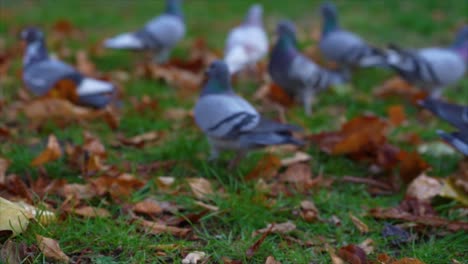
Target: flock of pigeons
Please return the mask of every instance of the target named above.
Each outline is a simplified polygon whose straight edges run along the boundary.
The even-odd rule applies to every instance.
[[[430,96],[420,104],[456,127],[459,131],[452,133],[439,132],[442,137],[465,155],[468,155],[468,107],[453,105],[438,100],[443,87],[451,85],[463,78],[468,60],[468,26],[463,27],[457,35],[453,45],[446,47],[433,47],[416,50],[410,50],[391,45],[385,50],[373,47],[357,35],[340,27],[336,7],[328,1],[321,6],[322,22],[322,34],[319,46],[321,52],[325,58],[339,65],[338,69],[332,70],[323,68],[301,53],[297,46],[296,31],[293,23],[285,20],[277,24],[277,39],[271,51],[268,71],[272,80],[304,105],[305,112],[310,115],[315,95],[329,86],[349,82],[352,68],[363,67],[376,67],[393,70],[406,81],[428,91]],[[217,158],[222,150],[233,150],[238,154],[230,164],[233,165],[250,150],[270,145],[287,144],[302,145],[301,140],[294,138],[293,132],[301,128],[264,119],[249,102],[234,93],[230,80],[230,76],[241,71],[250,69],[269,52],[268,38],[263,26],[262,19],[263,11],[261,5],[253,5],[249,10],[243,23],[230,31],[226,43],[224,59],[212,63],[207,70],[208,79],[203,88],[194,110],[196,123],[207,136],[211,146],[211,159]],[[36,28],[31,27],[22,31],[21,37],[28,43],[23,62],[23,79],[26,86],[37,96],[45,95],[59,80],[68,79],[75,83],[80,104],[97,108],[103,108],[113,100],[116,88],[111,83],[86,77],[71,66],[48,55],[43,32]],[[166,8],[164,13],[150,21],[139,30],[121,34],[105,41],[104,46],[111,49],[144,50],[155,52],[155,62],[162,63],[168,59],[172,49],[185,36],[186,28],[180,0],[166,0]]]

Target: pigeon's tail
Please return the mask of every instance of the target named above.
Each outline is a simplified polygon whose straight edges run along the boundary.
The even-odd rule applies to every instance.
[[[360,59],[359,64],[362,67],[387,67],[387,55],[386,51],[376,47],[369,46],[365,56],[364,56]]]
[[[440,137],[459,151],[466,156],[468,156],[468,133],[464,134],[461,134],[464,132],[459,132],[447,133],[443,131],[439,130],[437,132]]]
[[[461,130],[468,130],[468,108],[460,105],[450,104],[436,99],[428,98],[419,102],[420,105],[430,111],[435,115]]]
[[[77,89],[77,95],[81,97],[82,96],[87,96],[113,92],[114,88],[114,84],[104,81],[90,78],[84,78],[80,83]]]
[[[144,45],[140,39],[133,33],[124,33],[115,37],[108,39],[104,42],[104,46],[107,48],[114,49],[127,49],[134,50],[143,49]]]
[[[388,43],[388,48],[385,52],[386,61],[387,65],[391,66],[392,67],[397,67],[404,58],[409,56],[413,56],[409,51],[405,50],[396,44],[392,43],[390,43],[389,45]]]
[[[247,146],[248,148],[252,148],[264,147],[274,145],[281,145],[290,144],[298,146],[304,145],[304,142],[298,139],[294,138],[291,132],[266,132],[262,133],[247,133],[241,136],[240,139],[241,144]]]
[[[229,71],[231,75],[236,73],[242,69],[249,61],[249,56],[245,49],[240,46],[236,46],[232,48],[228,50],[227,49],[224,59],[225,63],[228,65]]]

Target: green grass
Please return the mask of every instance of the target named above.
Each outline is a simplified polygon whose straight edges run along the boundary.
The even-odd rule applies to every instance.
[[[400,248],[395,248],[380,235],[384,222],[362,215],[368,208],[395,206],[405,194],[372,198],[367,192],[365,186],[349,184],[335,184],[330,188],[309,190],[306,195],[279,196],[272,202],[256,192],[253,183],[244,181],[244,177],[265,153],[261,152],[252,153],[235,171],[227,171],[222,164],[215,165],[205,162],[209,149],[200,130],[184,121],[165,120],[164,110],[171,107],[192,108],[197,96],[180,98],[175,89],[151,80],[131,78],[125,85],[124,112],[119,129],[113,131],[99,121],[88,123],[85,128],[97,135],[107,147],[111,165],[126,161],[134,165],[160,160],[179,160],[179,164],[169,171],[160,172],[175,177],[180,184],[187,177],[204,177],[210,180],[216,189],[223,189],[227,195],[215,195],[211,200],[221,211],[203,216],[193,227],[197,240],[185,240],[166,235],[146,235],[136,229],[122,211],[122,206],[101,201],[91,201],[92,205],[105,207],[112,212],[112,218],[84,219],[70,216],[46,228],[35,224],[16,239],[34,245],[36,233],[57,239],[65,252],[71,256],[77,256],[86,250],[86,256],[94,263],[179,263],[185,254],[193,250],[205,251],[210,257],[212,263],[222,263],[222,257],[241,260],[245,263],[263,263],[269,254],[283,263],[330,263],[328,253],[312,248],[287,242],[279,235],[269,235],[252,259],[246,259],[245,252],[258,238],[251,236],[252,232],[274,222],[292,221],[298,226],[293,236],[302,240],[316,240],[319,235],[336,248],[352,243],[359,243],[370,237],[375,241],[376,253],[385,252],[397,257],[403,256],[416,257],[427,263],[448,263],[452,258],[461,261],[468,259],[468,237],[462,232],[439,235],[433,232],[417,237],[415,241]],[[415,1],[337,1],[343,26],[358,33],[366,39],[381,46],[389,42],[396,42],[409,47],[449,44],[456,27],[467,21],[468,5],[466,1],[419,0]],[[66,43],[75,49],[92,46],[105,37],[123,31],[135,29],[161,10],[164,1],[102,1],[80,0],[54,1],[48,0],[34,1],[0,0],[0,37],[5,40],[7,46],[16,45],[16,35],[25,25],[39,25],[49,32],[54,22],[60,19],[67,19],[85,33],[83,39],[71,39]],[[320,95],[311,118],[305,118],[301,106],[288,112],[288,119],[304,126],[307,132],[317,132],[337,128],[340,124],[339,118],[328,115],[327,110],[337,106],[346,107],[345,117],[350,118],[369,111],[385,117],[387,107],[395,103],[404,104],[410,120],[409,124],[396,132],[390,140],[397,142],[398,133],[415,132],[428,142],[437,140],[435,128],[450,128],[447,124],[434,120],[427,124],[416,119],[418,109],[397,99],[380,100],[371,96],[372,88],[391,75],[381,70],[360,70],[353,78],[353,95],[327,92]],[[188,26],[188,37],[175,49],[174,56],[182,56],[194,38],[201,37],[206,39],[211,49],[222,50],[227,31],[241,20],[251,1],[244,0],[228,1],[194,0],[185,2],[184,9]],[[82,143],[83,126],[73,125],[60,130],[52,124],[46,126],[37,134],[27,128],[27,121],[21,117],[18,134],[0,146],[0,152],[13,162],[8,172],[34,176],[39,173],[29,166],[30,161],[42,150],[48,134],[53,133],[61,140]],[[306,32],[320,23],[317,10],[320,2],[305,0],[262,0],[266,16],[266,25],[273,41],[274,24],[281,18],[292,18]],[[344,157],[331,157],[312,147],[307,150],[313,157],[312,166],[314,174],[322,173],[327,177],[339,177],[345,175],[368,176],[367,168]],[[110,145],[117,131],[131,137],[152,130],[167,131],[164,144],[141,149],[129,148],[113,149]],[[91,59],[102,72],[117,69],[131,70],[143,58],[138,54],[106,50],[104,55]],[[164,195],[151,180],[148,185],[130,197],[129,202],[139,201],[147,197],[154,197],[160,201],[173,201],[186,209],[182,212],[201,212],[190,195]],[[314,200],[324,220],[336,215],[342,222],[340,226],[317,222],[308,224],[292,212],[299,209],[300,200]],[[461,156],[439,157],[426,155],[425,159],[433,166],[432,175],[447,175],[454,171]],[[153,112],[140,114],[132,110],[128,101],[129,96],[140,97],[145,94],[158,98],[161,107]],[[76,172],[67,167],[66,160],[62,159],[45,166],[47,173],[53,178],[66,178],[72,182],[81,182]],[[9,81],[1,84],[2,93],[9,101],[21,84],[14,74],[20,66],[20,59],[16,57]],[[456,88],[446,91],[445,96],[456,102],[468,104],[468,82],[465,78]],[[348,217],[349,212],[359,217],[370,227],[370,233],[362,236]],[[154,246],[177,243],[177,248],[165,252],[167,256],[157,256]],[[446,215],[459,204],[436,207],[442,215]],[[240,87],[241,94],[250,100],[255,89]],[[42,139],[42,143],[31,145],[24,139],[33,137]],[[35,259],[36,263],[46,262],[42,255]],[[310,39],[301,35],[301,42],[312,43]]]

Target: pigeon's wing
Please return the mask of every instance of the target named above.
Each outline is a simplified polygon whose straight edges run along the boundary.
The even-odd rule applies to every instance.
[[[455,132],[451,133],[447,133],[443,131],[437,131],[440,137],[457,149],[459,151],[466,156],[468,156],[468,132],[464,131]]]
[[[246,132],[242,133],[239,139],[239,144],[247,148],[283,144],[288,144],[303,145],[303,142],[293,137],[292,132],[300,130],[302,129],[299,127],[287,124],[283,124],[276,122],[268,120],[262,118],[258,124],[255,128]]]
[[[26,85],[34,94],[39,95],[43,95],[47,93],[58,81],[65,79],[77,80],[82,78],[82,75],[71,66],[58,60],[50,59],[30,65],[24,69],[23,74],[23,80]]]
[[[322,53],[329,59],[341,63],[349,65],[354,65],[363,67],[377,65],[385,65],[385,53],[376,48],[370,46],[362,39],[357,35],[351,32],[339,30],[329,34],[321,40],[319,46]]]
[[[148,22],[140,32],[145,38],[145,44],[150,47],[160,48],[167,47],[172,47],[184,37],[185,33],[185,25],[182,19],[176,16],[164,14],[164,15],[159,16]]]
[[[218,94],[214,95],[205,95],[199,98],[194,110],[195,118],[196,122],[199,126],[208,136],[216,138],[236,138],[241,133],[254,129],[259,122],[260,117],[257,111],[246,101],[242,98],[235,95]]]
[[[468,106],[464,106],[446,103],[439,100],[429,98],[429,99],[422,100],[420,104],[424,107],[429,110],[440,118],[446,121],[455,127],[462,131],[468,131]]]
[[[464,76],[466,69],[466,65],[462,58],[458,54],[451,50],[440,48],[427,48],[419,51],[418,56],[426,61],[426,65],[422,64],[420,68],[421,70],[421,76],[426,76],[431,78],[429,79],[436,81],[442,85],[448,85],[452,84],[456,82]],[[427,72],[424,72],[424,69],[427,69]]]
[[[331,79],[329,74],[305,56],[299,55],[294,60],[289,70],[288,74],[291,80],[301,84],[297,86],[305,88],[311,88],[319,90],[324,89],[330,85]]]

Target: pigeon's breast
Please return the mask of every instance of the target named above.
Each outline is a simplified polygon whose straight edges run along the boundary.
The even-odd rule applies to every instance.
[[[155,39],[163,46],[168,47],[174,46],[178,42],[184,37],[186,29],[183,21],[179,17],[171,15],[162,15],[146,23],[145,30]]]
[[[423,49],[418,52],[418,55],[425,60],[428,65],[432,70],[433,74],[436,75],[441,85],[448,85],[456,82],[464,76],[466,69],[466,65],[461,57],[456,53],[451,50],[440,48],[426,48],[428,49]]]

